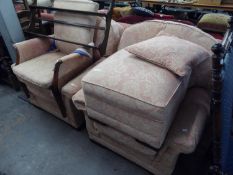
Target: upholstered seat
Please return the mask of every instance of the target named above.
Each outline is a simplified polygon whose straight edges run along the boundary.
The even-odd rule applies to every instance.
[[[47,54],[46,54],[36,57],[33,59],[23,63],[15,67],[14,70],[15,74],[17,74],[18,78],[22,81],[27,81],[35,85],[45,88],[49,88],[52,84],[53,77],[54,71],[53,73],[54,67],[54,66],[59,58],[60,58],[66,55],[60,52],[52,52]]]

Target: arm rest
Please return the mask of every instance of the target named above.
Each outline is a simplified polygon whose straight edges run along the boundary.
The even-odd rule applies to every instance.
[[[54,96],[56,99],[57,103],[59,106],[62,113],[63,117],[66,117],[66,109],[65,109],[61,93],[61,88],[69,81],[86,69],[92,62],[92,58],[87,56],[82,56],[76,53],[73,53],[69,55],[63,57],[58,60],[55,66],[54,72],[52,85],[52,89]]]
[[[188,91],[183,102],[181,104],[177,114],[175,120],[169,133],[168,139],[172,148],[177,150],[180,153],[187,153],[185,154],[191,153],[194,151],[203,133],[204,128],[207,118],[209,114],[209,110],[210,98],[208,92],[201,88],[192,88],[188,90]]]
[[[18,43],[14,44],[15,49],[16,47],[17,56],[16,65],[17,65],[24,62],[39,56],[44,54],[48,52],[49,49],[51,44],[51,40],[46,38],[34,38],[29,40],[28,40]]]
[[[60,90],[66,83],[82,72],[89,66],[92,64],[92,58],[85,56],[80,56],[79,54],[73,53],[59,59],[56,64],[55,67],[54,73],[53,84],[54,88],[56,88]]]

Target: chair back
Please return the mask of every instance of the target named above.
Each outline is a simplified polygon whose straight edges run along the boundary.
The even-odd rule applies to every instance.
[[[170,21],[152,20],[151,21],[147,21],[133,25],[127,28],[124,32],[121,38],[121,40],[118,49],[121,49],[133,44],[152,38],[156,36],[165,34],[166,35],[170,35],[179,37],[179,38],[187,40],[202,46],[208,50],[211,54],[211,47],[218,41],[215,39],[210,35],[193,26],[188,25],[180,23]]]
[[[33,5],[29,6],[32,11],[32,18],[29,30],[25,31],[25,33],[35,36],[40,37],[49,38],[55,40],[55,43],[60,51],[67,54],[71,53],[80,47],[91,48],[93,49],[94,60],[96,60],[105,54],[109,35],[111,24],[112,14],[113,8],[115,5],[115,0],[111,0],[109,8],[106,14],[100,13],[98,11],[99,5],[93,1],[87,0],[56,0],[54,3],[54,7],[39,6]],[[54,24],[54,36],[45,35],[41,33],[35,32],[35,21],[39,20],[47,21]],[[94,30],[103,30],[105,35],[101,43],[97,46],[91,44],[94,40]],[[40,16],[40,11],[42,10],[55,11],[54,19],[42,19]],[[104,17],[106,26],[104,27],[100,27],[96,25],[96,21],[97,17]]]
[[[87,45],[93,42],[94,33],[94,29],[90,28],[78,27],[74,26],[55,23],[54,26],[54,34],[55,38],[57,38],[74,42],[79,42]],[[84,0],[56,0],[54,3],[54,7],[62,9],[79,10],[91,12],[97,12],[99,7],[98,3],[92,2],[94,1]],[[54,16],[54,20],[65,21],[69,23],[76,24],[80,24],[88,26],[95,26],[96,24],[96,16],[89,16],[76,13],[70,13],[57,11]],[[62,42],[60,41],[56,41],[56,45],[58,49],[62,52],[67,54],[71,53],[79,47],[80,46],[78,46],[74,44]]]

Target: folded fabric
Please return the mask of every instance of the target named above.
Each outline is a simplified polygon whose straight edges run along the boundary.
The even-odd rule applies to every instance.
[[[225,33],[229,24],[228,23],[228,19],[229,21],[230,17],[229,15],[221,14],[209,13],[211,14],[205,14],[200,20],[197,25],[200,29],[208,31],[216,32]]]
[[[91,54],[90,53],[89,54],[87,50],[82,48],[80,48],[76,49],[73,53],[75,53],[81,56],[83,56],[91,58]]]
[[[165,69],[169,70],[175,74],[179,76],[185,76],[192,69],[196,66],[210,57],[209,53],[205,48],[189,41],[185,40],[172,36],[160,36],[129,46],[124,49],[142,59]]]
[[[133,13],[139,16],[154,17],[154,12],[153,12],[150,10],[143,7],[133,7]]]

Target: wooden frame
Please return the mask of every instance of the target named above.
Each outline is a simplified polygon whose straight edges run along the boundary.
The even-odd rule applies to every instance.
[[[221,122],[220,118],[221,116],[220,112],[221,108],[221,95],[223,78],[222,75],[223,61],[226,53],[233,41],[233,17],[231,17],[229,21],[229,27],[225,35],[222,43],[215,44],[212,48],[212,50],[214,54],[212,58],[212,81],[211,102],[211,109],[212,125],[213,131],[212,135],[213,141],[212,145],[213,153],[213,160],[212,164],[210,168],[211,174],[215,174],[218,175],[222,174],[220,164],[220,138]]]

